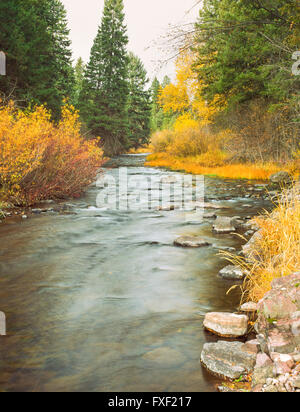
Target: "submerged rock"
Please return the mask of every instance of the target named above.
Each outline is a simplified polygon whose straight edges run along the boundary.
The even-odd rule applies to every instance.
[[[243,336],[247,333],[248,327],[248,317],[245,315],[239,315],[230,313],[218,312],[212,312],[206,314],[203,324],[206,329],[215,334],[219,336],[226,337],[239,337]]]
[[[244,224],[244,220],[239,216],[235,216],[231,218],[231,223],[236,229],[242,227]]]
[[[151,351],[144,354],[143,357],[144,360],[158,364],[161,367],[165,367],[167,368],[177,366],[183,363],[184,363],[185,359],[184,355],[181,353],[175,350],[170,347],[160,347],[162,348],[157,348]]]
[[[230,217],[219,216],[213,226],[214,233],[215,232],[221,234],[235,232],[236,230],[236,226],[234,225],[235,221],[235,220]]]
[[[175,246],[191,248],[197,248],[210,246],[211,244],[209,243],[205,240],[203,238],[190,236],[182,236],[175,240],[174,243]]]
[[[220,250],[222,252],[227,252],[234,253],[236,252],[236,248],[227,246],[221,246],[214,244],[213,243],[213,247],[216,249]]]
[[[204,219],[216,219],[217,217],[215,213],[205,213],[203,216]]]
[[[229,209],[229,207],[227,206],[216,203],[202,202],[197,202],[196,205],[197,208],[211,209],[218,210],[225,209]]]
[[[244,375],[251,373],[255,365],[256,359],[256,354],[248,351],[244,344],[240,342],[233,342],[219,341],[216,343],[208,343],[204,345],[201,355],[201,363],[213,374],[226,378],[233,379],[237,379]]]
[[[219,272],[219,276],[220,276],[225,279],[230,280],[243,280],[245,277],[247,273],[240,268],[240,267],[232,265],[228,265]]]

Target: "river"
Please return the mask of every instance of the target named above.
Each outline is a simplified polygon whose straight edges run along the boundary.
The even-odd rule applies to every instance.
[[[7,316],[7,336],[0,338],[0,392],[29,391],[215,391],[216,378],[211,377],[198,363],[203,343],[217,339],[204,331],[202,325],[204,315],[209,311],[235,311],[239,301],[238,290],[226,297],[226,291],[234,284],[218,277],[218,271],[227,264],[218,254],[217,248],[185,249],[172,246],[174,239],[181,235],[201,235],[217,246],[240,248],[242,240],[235,235],[213,235],[212,221],[207,219],[202,222],[190,222],[182,211],[137,210],[105,210],[95,203],[100,188],[93,184],[82,199],[70,201],[71,212],[66,214],[47,213],[24,219],[9,219],[0,226],[0,308]],[[250,183],[210,178],[205,178],[205,195],[207,199],[221,202],[231,208],[216,211],[217,215],[240,216],[254,215],[270,205],[265,199],[244,197]],[[123,156],[108,164],[107,172],[118,179],[119,166],[127,166],[130,176],[175,176],[179,173],[144,167],[145,156]]]

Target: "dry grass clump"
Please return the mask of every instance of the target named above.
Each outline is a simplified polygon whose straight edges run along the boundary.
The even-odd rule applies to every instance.
[[[256,218],[255,222],[259,228],[259,235],[255,237],[250,250],[251,259],[230,256],[228,258],[231,262],[240,266],[244,269],[248,270],[249,274],[245,280],[242,289],[242,302],[251,301],[258,302],[271,288],[271,284],[274,279],[289,275],[300,270],[300,195],[299,186],[295,187],[291,190],[287,190],[281,195],[276,209],[272,212]]]
[[[257,301],[261,299],[271,288],[271,283],[273,279],[289,275],[296,271],[300,271],[300,194],[296,186],[293,190],[284,192],[278,206],[273,212],[261,217],[256,218],[256,222],[260,229],[261,236],[258,236],[254,243],[253,247],[259,254],[260,259],[255,261],[251,269],[251,275],[247,280],[247,289],[249,299]]]

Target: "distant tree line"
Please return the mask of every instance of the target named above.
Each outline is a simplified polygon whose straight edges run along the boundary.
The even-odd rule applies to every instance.
[[[171,27],[167,40],[172,46],[172,57],[177,57],[177,63],[186,55],[192,58],[192,72],[189,74],[189,62],[183,65],[183,75],[173,84],[162,89],[160,101],[165,111],[170,115],[180,116],[184,114],[201,123],[206,120],[206,115],[209,111],[209,129],[212,136],[217,136],[220,131],[232,130],[231,138],[221,147],[229,154],[232,161],[245,162],[262,162],[273,161],[287,163],[297,157],[299,167],[300,143],[300,77],[294,68],[296,64],[293,58],[300,49],[300,5],[298,0],[202,0],[197,23]],[[192,85],[194,86],[194,93],[185,93]],[[154,118],[159,119],[160,110],[156,110]]]
[[[203,98],[209,103],[218,100],[224,105],[216,120],[217,126],[233,128],[241,138],[232,144],[240,148],[237,155],[243,160],[257,160],[267,159],[286,160],[292,156],[299,147],[300,117],[300,77],[292,73],[293,53],[300,48],[300,13],[299,0],[204,0],[196,26],[192,48],[196,56],[194,68],[203,87],[201,91]]]
[[[43,104],[50,110],[55,121],[60,120],[62,103],[66,98],[79,110],[86,138],[98,136],[106,154],[114,155],[147,143],[150,136],[150,119],[152,110],[150,90],[146,71],[141,60],[127,50],[128,40],[124,11],[123,0],[105,0],[103,15],[91,52],[90,59],[86,66],[81,58],[73,68],[73,64],[66,11],[60,0],[11,0],[0,2],[1,29],[0,34],[0,49],[7,54],[7,76],[0,76],[0,98],[4,104],[13,99],[21,109]]]

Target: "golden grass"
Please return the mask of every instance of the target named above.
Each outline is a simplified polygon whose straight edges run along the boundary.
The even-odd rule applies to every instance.
[[[261,235],[254,244],[254,247],[259,254],[261,260],[255,262],[251,269],[251,274],[247,280],[247,285],[248,297],[252,300],[259,301],[271,287],[271,283],[273,279],[289,275],[300,270],[300,206],[299,191],[295,188],[290,192],[286,190],[278,206],[273,212],[261,217],[256,218],[256,222],[261,231]]]
[[[228,260],[244,269],[248,270],[249,274],[246,279],[242,287],[242,303],[246,301],[251,301],[258,302],[271,288],[271,284],[274,279],[289,275],[300,270],[300,194],[299,187],[291,190],[285,190],[280,199],[278,205],[273,212],[265,214],[254,219],[260,231],[260,236],[256,237],[251,248],[251,261],[245,259],[245,258],[227,255]]]
[[[225,164],[224,161],[225,160],[221,152],[217,151],[218,152],[192,157],[180,158],[172,156],[167,153],[157,153],[149,156],[145,165],[153,167],[165,167],[174,170],[182,170],[188,173],[194,174],[213,175],[223,178],[238,179],[268,180],[271,175],[283,169],[277,165],[271,163],[265,164]],[[204,163],[212,165],[213,166],[203,166]]]

